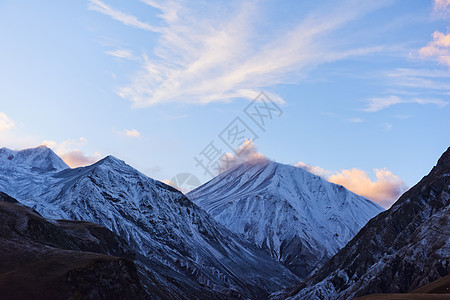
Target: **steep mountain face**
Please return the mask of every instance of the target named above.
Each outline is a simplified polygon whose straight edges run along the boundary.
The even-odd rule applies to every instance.
[[[380,206],[347,190],[342,186],[333,184],[300,168],[267,161],[246,162],[229,170],[186,195],[230,230],[242,236],[249,241],[263,248],[298,276],[304,278],[314,270],[322,265],[339,250],[373,217],[383,210]]]
[[[290,295],[295,299],[350,299],[368,294],[408,292],[449,274],[450,268],[450,147],[442,156],[435,167],[416,185],[404,194],[400,198],[389,210],[380,214],[374,218],[336,255],[320,270],[315,274],[286,294],[280,296],[284,298]]]
[[[15,169],[19,168],[23,168],[27,170],[39,172],[60,171],[69,168],[65,162],[55,154],[52,150],[45,146],[41,146],[36,148],[22,150],[20,151],[16,151],[5,148],[0,148],[0,163],[3,167],[10,166],[14,166]]]
[[[270,258],[265,252],[242,240],[213,219],[178,191],[162,183],[149,178],[116,158],[110,156],[90,166],[76,169],[65,168],[60,171],[55,169],[45,172],[37,172],[22,168],[17,168],[11,163],[0,168],[0,189],[5,189],[23,203],[33,208],[46,217],[89,221],[106,227],[122,236],[138,254],[138,261],[141,273],[150,279],[150,285],[156,282],[159,287],[175,298],[198,297],[206,298],[235,297],[259,297],[293,284],[298,281],[297,277],[284,267]]]
[[[108,299],[112,298],[133,299],[145,299],[149,298],[139,279],[136,266],[130,259],[135,259],[135,254],[123,239],[107,229],[91,223],[74,221],[47,221],[36,212],[20,204],[14,199],[3,193],[0,193],[0,269],[0,299]]]
[[[48,174],[52,174],[69,168],[52,150],[44,146],[39,146],[41,147],[16,151],[5,148],[0,148],[0,190],[19,199],[22,192],[26,193],[31,189],[36,189],[33,194],[38,195],[40,190],[48,183]]]

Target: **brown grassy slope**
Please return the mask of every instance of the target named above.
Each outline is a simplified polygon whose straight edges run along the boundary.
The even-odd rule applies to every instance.
[[[29,208],[13,202],[10,198],[6,198],[9,202],[3,201],[5,195],[0,193],[0,299],[143,299],[148,297],[142,287],[138,277],[136,267],[131,260],[134,255],[120,238],[108,230],[99,226],[85,222],[67,221],[54,221],[50,222]]]
[[[356,299],[358,300],[398,300],[433,300],[450,299],[450,275],[448,275],[428,284],[409,293],[401,294],[382,294],[368,295]]]

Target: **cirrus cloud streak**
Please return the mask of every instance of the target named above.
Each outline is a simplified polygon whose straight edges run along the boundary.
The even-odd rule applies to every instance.
[[[158,33],[159,39],[152,52],[142,56],[140,69],[133,75],[130,83],[118,89],[118,95],[131,101],[135,107],[145,107],[159,103],[176,102],[205,104],[216,101],[229,101],[235,98],[253,99],[262,90],[279,84],[298,82],[312,69],[321,64],[339,60],[352,56],[364,55],[383,50],[381,46],[360,48],[346,45],[342,38],[334,35],[336,31],[348,25],[353,21],[385,5],[385,1],[372,2],[363,4],[358,1],[347,0],[331,10],[319,9],[311,12],[287,30],[278,30],[268,31],[258,20],[265,18],[264,5],[257,1],[229,2],[223,5],[201,4],[174,1],[164,2],[144,0],[141,1],[162,12],[158,16],[164,24],[157,28],[111,6],[99,0],[90,0],[89,9],[105,14],[125,25]],[[113,52],[112,54],[123,56],[129,54]],[[218,7],[227,8],[218,12]]]
[[[435,105],[442,109],[444,107],[449,103],[441,99],[431,99],[419,98],[407,99],[401,98],[397,96],[392,95],[390,96],[369,98],[367,107],[363,110],[367,112],[377,112],[381,110],[385,109],[398,104],[413,103],[422,105],[431,104]]]

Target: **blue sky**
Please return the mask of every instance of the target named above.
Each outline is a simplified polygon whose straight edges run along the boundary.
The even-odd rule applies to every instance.
[[[2,37],[0,79],[0,144],[15,149],[47,144],[73,166],[87,164],[109,154],[115,155],[153,178],[167,180],[182,172],[192,173],[203,182],[211,178],[195,162],[210,143],[223,152],[233,152],[218,136],[238,117],[259,137],[250,144],[250,158],[254,153],[288,164],[298,164],[387,206],[407,186],[411,186],[427,174],[450,142],[450,5],[448,0],[424,1],[249,1],[174,1],[162,2],[150,0],[32,1],[1,0],[0,5],[0,28]],[[262,90],[279,110],[262,130],[244,111]],[[229,154],[229,159],[242,160],[235,155]]]

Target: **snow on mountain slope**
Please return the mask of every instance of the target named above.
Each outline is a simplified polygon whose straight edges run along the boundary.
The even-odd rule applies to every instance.
[[[34,171],[48,172],[53,171],[60,171],[64,169],[68,168],[67,164],[52,151],[52,150],[45,146],[41,146],[36,148],[22,150],[20,151],[16,151],[5,148],[0,148],[0,164],[4,167],[12,164],[15,168],[22,167]]]
[[[179,298],[192,297],[259,297],[297,282],[297,277],[263,251],[244,241],[216,221],[177,190],[144,175],[116,158],[110,156],[90,166],[74,169],[64,169],[59,172],[35,172],[21,168],[15,168],[13,164],[3,166],[0,170],[0,189],[4,189],[18,200],[36,210],[46,217],[89,221],[106,227],[122,236],[142,257],[140,264],[146,266],[146,271],[153,281],[157,278],[167,288],[168,292]]]
[[[333,184],[300,168],[267,161],[255,161],[238,165],[191,192],[187,194],[188,198],[204,209],[227,228],[268,251],[275,258],[281,262],[297,275],[303,278],[322,265],[339,250],[373,217],[383,210],[380,206],[347,190],[342,186]]]
[[[340,251],[317,272],[294,289],[284,294],[280,292],[277,297],[284,299],[291,296],[295,299],[351,299],[368,294],[391,293],[406,293],[450,274],[450,148],[448,148],[428,175],[408,191],[404,193],[392,207],[374,218]]]
[[[0,190],[10,195],[17,196],[28,197],[29,192],[32,191],[34,195],[39,195],[51,180],[51,175],[69,168],[65,162],[55,154],[52,150],[45,146],[17,151],[4,148],[0,148]]]

